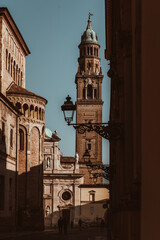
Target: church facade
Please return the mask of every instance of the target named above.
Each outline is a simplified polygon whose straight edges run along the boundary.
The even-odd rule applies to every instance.
[[[7,8],[0,8],[0,77],[0,135],[1,140],[0,145],[0,187],[1,191],[0,198],[0,229],[5,230],[11,230],[16,228],[25,229],[37,228],[38,229],[43,228],[43,181],[42,176],[43,144],[43,140],[45,120],[45,107],[47,100],[40,96],[32,92],[28,91],[25,87],[25,58],[30,52],[20,32]]]
[[[45,226],[46,228],[53,227],[57,226],[57,223],[60,216],[67,219],[68,224],[72,221],[78,224],[80,213],[80,190],[79,186],[83,183],[83,175],[79,173],[78,155],[75,157],[63,157],[58,146],[60,139],[57,135],[57,133],[53,133],[47,129],[45,130],[44,151],[43,179],[44,191],[43,197],[44,199],[44,212]]]
[[[80,134],[76,131],[76,152],[75,157],[66,157],[62,156],[57,144],[60,140],[57,135],[46,129],[46,132],[44,144],[44,165],[43,171],[44,196],[43,194],[44,203],[45,228],[57,226],[57,223],[60,216],[67,219],[68,223],[73,223],[73,225],[77,225],[80,218],[83,224],[99,224],[101,220],[105,218],[106,209],[102,207],[106,204],[106,200],[109,199],[109,194],[108,185],[102,183],[102,176],[98,177],[96,183],[92,178],[87,168],[85,156],[83,156],[85,151],[88,150],[90,154],[90,161],[95,164],[102,164],[102,137],[94,132],[88,132],[84,134]],[[103,77],[100,65],[99,50],[100,46],[98,42],[96,33],[92,30],[91,20],[89,14],[88,24],[85,32],[84,32],[79,46],[80,52],[78,71],[76,75],[75,81],[77,88],[76,114],[77,123],[84,123],[88,122],[97,123],[102,123],[102,104],[103,106],[101,87],[102,89],[102,81]]]

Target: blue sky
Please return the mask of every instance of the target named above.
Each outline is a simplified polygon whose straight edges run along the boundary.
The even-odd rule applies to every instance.
[[[110,89],[110,80],[107,78],[108,64],[104,57],[105,43],[105,23],[104,0],[0,0],[0,7],[8,7],[9,10],[31,52],[31,53],[26,59],[26,88],[46,98],[48,101],[46,108],[46,127],[54,131],[56,129],[61,140],[59,145],[62,153],[66,156],[74,156],[75,152],[75,131],[72,126],[67,126],[65,122],[60,108],[64,101],[66,96],[69,94],[74,102],[76,101],[76,92],[75,77],[78,67],[77,59],[79,55],[78,46],[80,42],[82,33],[86,30],[89,10],[93,14],[92,21],[93,30],[97,33],[100,46],[101,44],[100,53],[102,71],[104,75],[102,90],[102,97],[104,102],[103,109],[103,123],[109,120]],[[104,162],[108,161],[108,142],[104,138],[103,143],[103,160]]]

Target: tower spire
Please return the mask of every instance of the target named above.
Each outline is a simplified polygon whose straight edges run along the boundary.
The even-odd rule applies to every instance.
[[[87,29],[85,30],[89,29],[92,30],[91,17],[92,15],[93,17],[93,14],[89,12],[89,14],[87,15],[89,15]]]

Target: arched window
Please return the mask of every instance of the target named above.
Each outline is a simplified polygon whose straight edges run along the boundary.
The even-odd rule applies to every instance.
[[[41,108],[39,108],[39,120],[41,120]]]
[[[23,112],[25,117],[28,117],[28,106],[29,105],[25,104],[23,106]]]
[[[90,49],[91,48],[87,47],[87,54],[90,55]]]
[[[21,105],[18,101],[16,104],[16,106],[20,111],[21,109]]]
[[[83,89],[83,99],[86,99],[85,92],[85,86]]]
[[[38,119],[38,107],[36,105],[35,109],[35,113],[34,117],[37,119]]]
[[[8,73],[10,73],[10,67],[11,59],[10,54],[9,52],[8,63]]]
[[[30,117],[33,118],[34,118],[34,106],[32,104],[30,107]]]
[[[92,146],[90,140],[87,144],[87,148],[90,152],[92,148]]]
[[[88,84],[87,89],[87,97],[88,99],[92,99],[92,85],[90,84]]]
[[[41,119],[43,122],[44,118],[44,110],[42,108],[41,115]]]
[[[16,83],[16,64],[14,60],[13,69],[13,79]]]
[[[16,67],[16,79],[15,81],[18,85],[18,64]]]
[[[13,57],[11,60],[11,78],[13,75]]]
[[[23,74],[21,71],[21,85],[19,86],[22,86]]]
[[[92,47],[90,48],[91,54],[92,56],[93,54],[93,48]]]
[[[21,86],[21,78],[20,73],[20,69],[19,67],[18,74],[18,86]]]
[[[8,70],[8,50],[6,48],[6,70]]]
[[[94,98],[97,98],[97,89],[94,89]]]
[[[19,129],[19,144],[20,150],[24,150],[24,131],[21,129]]]

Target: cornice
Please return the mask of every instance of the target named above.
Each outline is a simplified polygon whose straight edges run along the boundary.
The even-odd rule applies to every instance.
[[[10,13],[6,7],[2,7],[1,9],[0,7],[0,17],[2,17],[6,22],[10,28],[13,34],[20,45],[26,57],[29,53],[30,55],[30,51],[23,38],[19,30]]]
[[[75,104],[78,105],[103,105],[104,102],[101,100],[96,100],[98,101],[94,100],[91,100],[93,101],[85,99],[83,100],[77,100]]]

